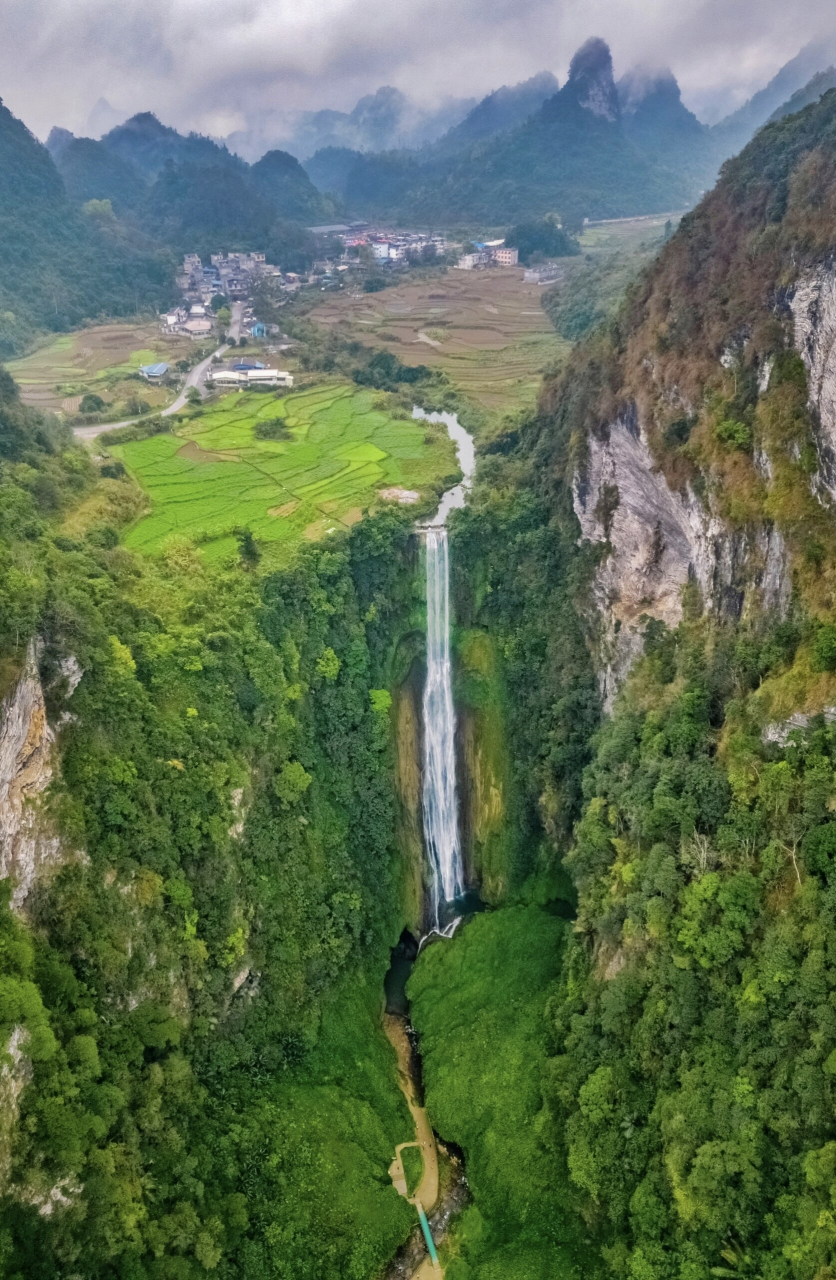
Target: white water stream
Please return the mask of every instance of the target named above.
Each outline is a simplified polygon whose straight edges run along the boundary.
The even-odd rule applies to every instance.
[[[448,511],[464,506],[475,468],[475,450],[473,440],[452,414],[427,414],[416,408],[412,416],[443,422],[455,443],[463,478],[459,484],[444,494],[437,512],[422,528],[426,539],[427,606],[427,676],[423,700],[424,737],[422,807],[425,842],[432,872],[431,900],[433,924],[436,932],[442,932],[442,906],[462,896],[465,890],[464,870],[459,829],[455,743],[455,710],[453,701],[450,633],[449,546],[446,525]]]

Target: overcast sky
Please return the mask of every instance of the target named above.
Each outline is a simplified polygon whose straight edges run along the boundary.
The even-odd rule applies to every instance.
[[[151,109],[167,123],[222,136],[245,126],[249,115],[264,109],[350,108],[359,96],[388,82],[428,106],[446,96],[479,96],[503,83],[513,83],[545,68],[564,78],[573,52],[590,34],[605,37],[612,47],[617,74],[636,63],[673,68],[688,104],[704,118],[713,119],[740,104],[813,36],[836,33],[835,0],[388,0],[371,5],[367,0],[97,0],[4,0],[0,76],[0,97],[42,138],[53,123],[84,133],[95,101],[104,97],[124,115]]]

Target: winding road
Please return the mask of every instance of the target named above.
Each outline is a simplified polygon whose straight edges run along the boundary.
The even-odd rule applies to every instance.
[[[159,416],[166,417],[176,414],[186,406],[189,389],[195,388],[202,394],[207,372],[215,358],[222,358],[229,348],[229,344],[225,343],[189,372],[182,389],[173,403],[161,411]],[[135,418],[115,422],[76,427],[73,433],[77,440],[91,440],[106,432],[135,424],[142,419]],[[232,315],[229,336],[237,342],[240,337],[243,315],[243,302],[232,303]]]

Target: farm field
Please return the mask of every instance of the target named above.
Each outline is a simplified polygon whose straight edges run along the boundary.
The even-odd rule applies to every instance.
[[[524,268],[504,268],[470,271],[448,270],[418,282],[404,282],[375,294],[330,293],[310,312],[310,318],[364,344],[390,350],[406,365],[423,364],[442,370],[460,393],[496,417],[535,405],[544,369],[567,357],[573,340],[560,336],[542,303],[549,294],[584,291],[591,273],[592,305],[606,315],[613,312],[626,286],[661,247],[666,216],[587,226],[579,239],[581,255],[563,259],[564,281],[556,287],[524,283]]]
[[[60,335],[28,356],[8,362],[7,367],[19,386],[25,403],[50,412],[76,413],[81,396],[89,392],[97,394],[109,404],[123,404],[132,396],[139,396],[152,407],[162,407],[173,398],[174,393],[163,388],[152,388],[132,377],[141,365],[162,361],[169,363],[194,355],[194,344],[187,339],[162,335],[157,324],[149,322],[144,324],[112,324],[92,327]]]
[[[129,548],[149,554],[161,549],[173,537],[186,537],[199,544],[206,558],[217,559],[237,550],[236,529],[247,527],[260,542],[276,544],[273,550],[280,554],[302,538],[317,539],[338,528],[348,528],[362,517],[363,510],[389,498],[419,500],[440,492],[459,475],[454,448],[443,429],[391,414],[387,395],[345,383],[320,386],[278,399],[258,393],[233,394],[180,423],[176,435],[166,434],[110,447],[150,497],[151,510],[128,530],[123,541]]]
[[[347,337],[390,350],[406,365],[422,364],[442,370],[460,392],[487,410],[501,413],[534,406],[543,369],[570,349],[558,336],[541,306],[541,286],[523,283],[523,269],[503,268],[469,272],[452,269],[426,281],[400,284],[376,294],[329,294],[309,317],[325,326],[338,327]]]

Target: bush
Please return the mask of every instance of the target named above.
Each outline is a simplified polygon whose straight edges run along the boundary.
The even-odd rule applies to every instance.
[[[371,276],[366,279],[363,284],[363,292],[372,293],[380,291],[387,287],[387,281],[381,276]]]
[[[284,418],[276,418],[257,422],[254,428],[254,434],[257,439],[266,440],[281,440],[290,438],[290,431]]]
[[[83,397],[80,403],[79,410],[82,414],[88,414],[99,413],[105,409],[105,401],[98,395],[94,393],[87,393]]]
[[[836,626],[828,623],[820,625],[815,636],[813,646],[813,666],[815,670],[822,672],[836,670]]]
[[[730,448],[746,452],[752,451],[752,432],[750,427],[744,423],[733,419],[724,419],[715,427],[715,436],[723,444]]]

